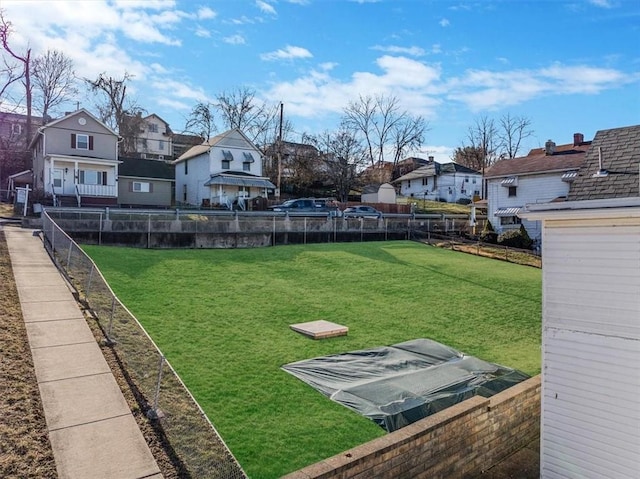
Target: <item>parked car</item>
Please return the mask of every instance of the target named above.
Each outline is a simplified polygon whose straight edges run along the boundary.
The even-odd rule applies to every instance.
[[[329,200],[321,198],[301,198],[299,199],[294,199],[288,200],[279,205],[270,206],[269,209],[276,212],[283,212],[285,211],[294,213],[298,212],[302,213],[309,212],[328,213],[333,214],[339,212],[338,208]]]
[[[378,219],[382,217],[382,213],[374,208],[373,207],[361,205],[362,206],[355,206],[346,208],[343,212],[343,218],[374,218]]]

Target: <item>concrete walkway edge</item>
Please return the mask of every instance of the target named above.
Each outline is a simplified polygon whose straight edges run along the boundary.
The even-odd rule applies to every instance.
[[[60,478],[130,479],[161,478],[162,474],[91,331],[67,283],[55,266],[44,247],[41,238],[32,230],[4,226],[5,234],[28,337],[57,471]]]

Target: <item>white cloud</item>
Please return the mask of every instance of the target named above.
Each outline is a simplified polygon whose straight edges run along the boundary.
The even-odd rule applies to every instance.
[[[210,19],[214,19],[217,15],[217,13],[210,8],[208,7],[201,7],[197,12],[197,18],[201,20]]]
[[[468,70],[464,77],[451,79],[448,83],[449,91],[448,98],[464,103],[470,109],[475,112],[520,104],[538,97],[554,95],[597,94],[604,90],[639,81],[638,76],[634,77],[617,70],[586,66],[567,66],[560,64],[555,64],[549,67],[536,70],[517,70],[502,72],[495,72],[484,70]]]
[[[439,25],[444,28],[444,27],[448,27],[450,24],[449,20],[445,18],[444,18],[440,20]]]
[[[435,114],[435,108],[441,102],[435,95],[440,89],[440,67],[430,66],[409,58],[401,57],[383,56],[376,61],[382,73],[355,72],[348,81],[341,81],[329,75],[327,71],[311,71],[305,76],[292,81],[279,83],[273,86],[270,91],[265,93],[265,98],[277,98],[285,101],[290,114],[311,118],[334,114],[340,114],[350,101],[359,96],[389,95],[397,98],[404,109],[431,119]]]
[[[211,36],[211,32],[207,29],[203,27],[199,26],[197,26],[195,31],[195,35],[201,38],[210,38]]]
[[[589,3],[595,6],[603,8],[612,8],[612,3],[608,0],[589,0]]]
[[[393,46],[384,46],[376,45],[371,49],[381,51],[386,53],[410,55],[417,57],[422,56],[426,53],[423,48],[416,46],[409,47]]]
[[[298,59],[305,58],[310,58],[314,56],[307,49],[300,47],[292,46],[288,45],[283,49],[279,49],[275,51],[267,53],[261,54],[260,58],[265,61],[284,60]]]
[[[240,34],[236,34],[234,35],[228,36],[224,38],[223,39],[224,42],[228,44],[237,45],[241,45],[246,43],[246,42],[245,38],[241,35]]]
[[[257,8],[264,13],[266,13],[272,15],[276,15],[277,13],[274,7],[270,4],[266,2],[261,0],[257,0],[256,3]]]

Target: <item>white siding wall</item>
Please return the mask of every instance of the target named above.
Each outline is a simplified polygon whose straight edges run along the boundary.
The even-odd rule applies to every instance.
[[[481,179],[481,175],[457,173],[455,175],[451,174],[444,174],[437,177],[427,177],[427,185],[423,185],[423,178],[414,179],[410,180],[410,185],[407,180],[401,182],[401,194],[405,196],[412,196],[419,199],[438,200],[442,198],[449,202],[454,202],[461,198],[466,198],[471,199],[477,190],[482,195]],[[469,182],[465,182],[465,178],[469,178]],[[476,183],[472,184],[475,178]]]
[[[488,180],[487,193],[489,206],[488,217],[497,232],[504,232],[509,226],[501,227],[499,218],[494,215],[499,208],[510,207],[522,207],[527,204],[538,203],[546,203],[558,197],[567,195],[569,190],[569,184],[561,180],[561,173],[554,174],[518,176],[517,197],[508,197],[508,188],[501,185],[502,178]],[[541,222],[522,220],[523,225],[532,239],[541,239]]]
[[[202,185],[210,178],[209,155],[205,153],[199,156],[186,160],[188,163],[188,171],[185,176],[185,162],[181,162],[176,165],[176,202],[183,203],[184,199],[183,193],[185,184],[187,187],[187,203],[197,206],[201,205],[203,198],[210,198],[209,188]]]
[[[545,478],[639,478],[640,472],[640,218],[613,220],[559,220],[546,222],[544,234],[543,275],[543,373],[541,475]]]

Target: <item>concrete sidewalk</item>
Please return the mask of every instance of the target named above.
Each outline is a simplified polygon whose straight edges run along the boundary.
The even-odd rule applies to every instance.
[[[4,229],[42,400],[48,430],[59,478],[93,478],[116,479],[161,478],[162,474],[144,439],[117,383],[68,285],[47,254],[40,237],[33,235],[33,231],[10,227]]]

